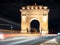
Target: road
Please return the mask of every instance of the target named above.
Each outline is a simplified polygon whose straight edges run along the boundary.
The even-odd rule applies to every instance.
[[[0,45],[39,45],[44,42],[55,38],[59,36],[25,36],[27,37],[23,36],[19,36],[21,37],[14,37],[2,40],[0,40]]]

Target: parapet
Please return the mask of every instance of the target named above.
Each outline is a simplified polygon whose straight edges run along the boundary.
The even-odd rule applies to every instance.
[[[22,9],[26,9],[28,10],[31,9],[29,10],[34,9],[48,9],[48,7],[46,6],[25,6],[27,7],[22,7]]]

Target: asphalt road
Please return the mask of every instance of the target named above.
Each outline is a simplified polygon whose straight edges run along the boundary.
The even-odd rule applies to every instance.
[[[55,38],[58,36],[29,36],[31,37],[27,36],[26,37],[22,36],[23,37],[14,37],[2,40],[0,40],[0,45],[39,45],[44,42]]]

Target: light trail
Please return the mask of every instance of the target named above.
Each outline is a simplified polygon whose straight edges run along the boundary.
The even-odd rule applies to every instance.
[[[31,36],[25,37],[27,36],[23,36],[19,38],[18,36],[19,39],[17,39],[17,37],[14,38],[14,37],[1,42],[0,40],[0,44],[2,45],[33,45],[31,44],[37,45],[38,42],[41,42],[39,44],[43,43],[52,39],[56,38],[58,36]],[[10,40],[10,39],[14,39],[14,40]],[[15,40],[16,38],[17,40]]]
[[[2,21],[10,23],[16,25],[20,26],[20,24],[13,22],[3,18],[0,18],[1,21],[2,19]]]
[[[38,38],[39,37],[34,37],[36,36],[32,37],[28,37],[27,39],[21,41],[13,42],[6,45],[13,45],[23,43],[34,40]]]
[[[29,37],[13,37],[13,38],[1,40],[0,42],[9,41],[15,40],[26,39],[31,38]]]
[[[13,26],[10,24],[0,24],[0,25],[9,26]]]

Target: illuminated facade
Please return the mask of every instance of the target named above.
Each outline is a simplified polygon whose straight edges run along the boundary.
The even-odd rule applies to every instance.
[[[30,6],[22,7],[22,9],[20,9],[21,13],[21,33],[27,33],[27,28],[30,34],[30,25],[31,21],[35,20],[39,21],[40,25],[39,23],[40,27],[39,25],[39,30],[40,32],[38,33],[44,34],[48,34],[48,16],[49,10],[47,6],[41,6],[33,5],[35,6]]]

